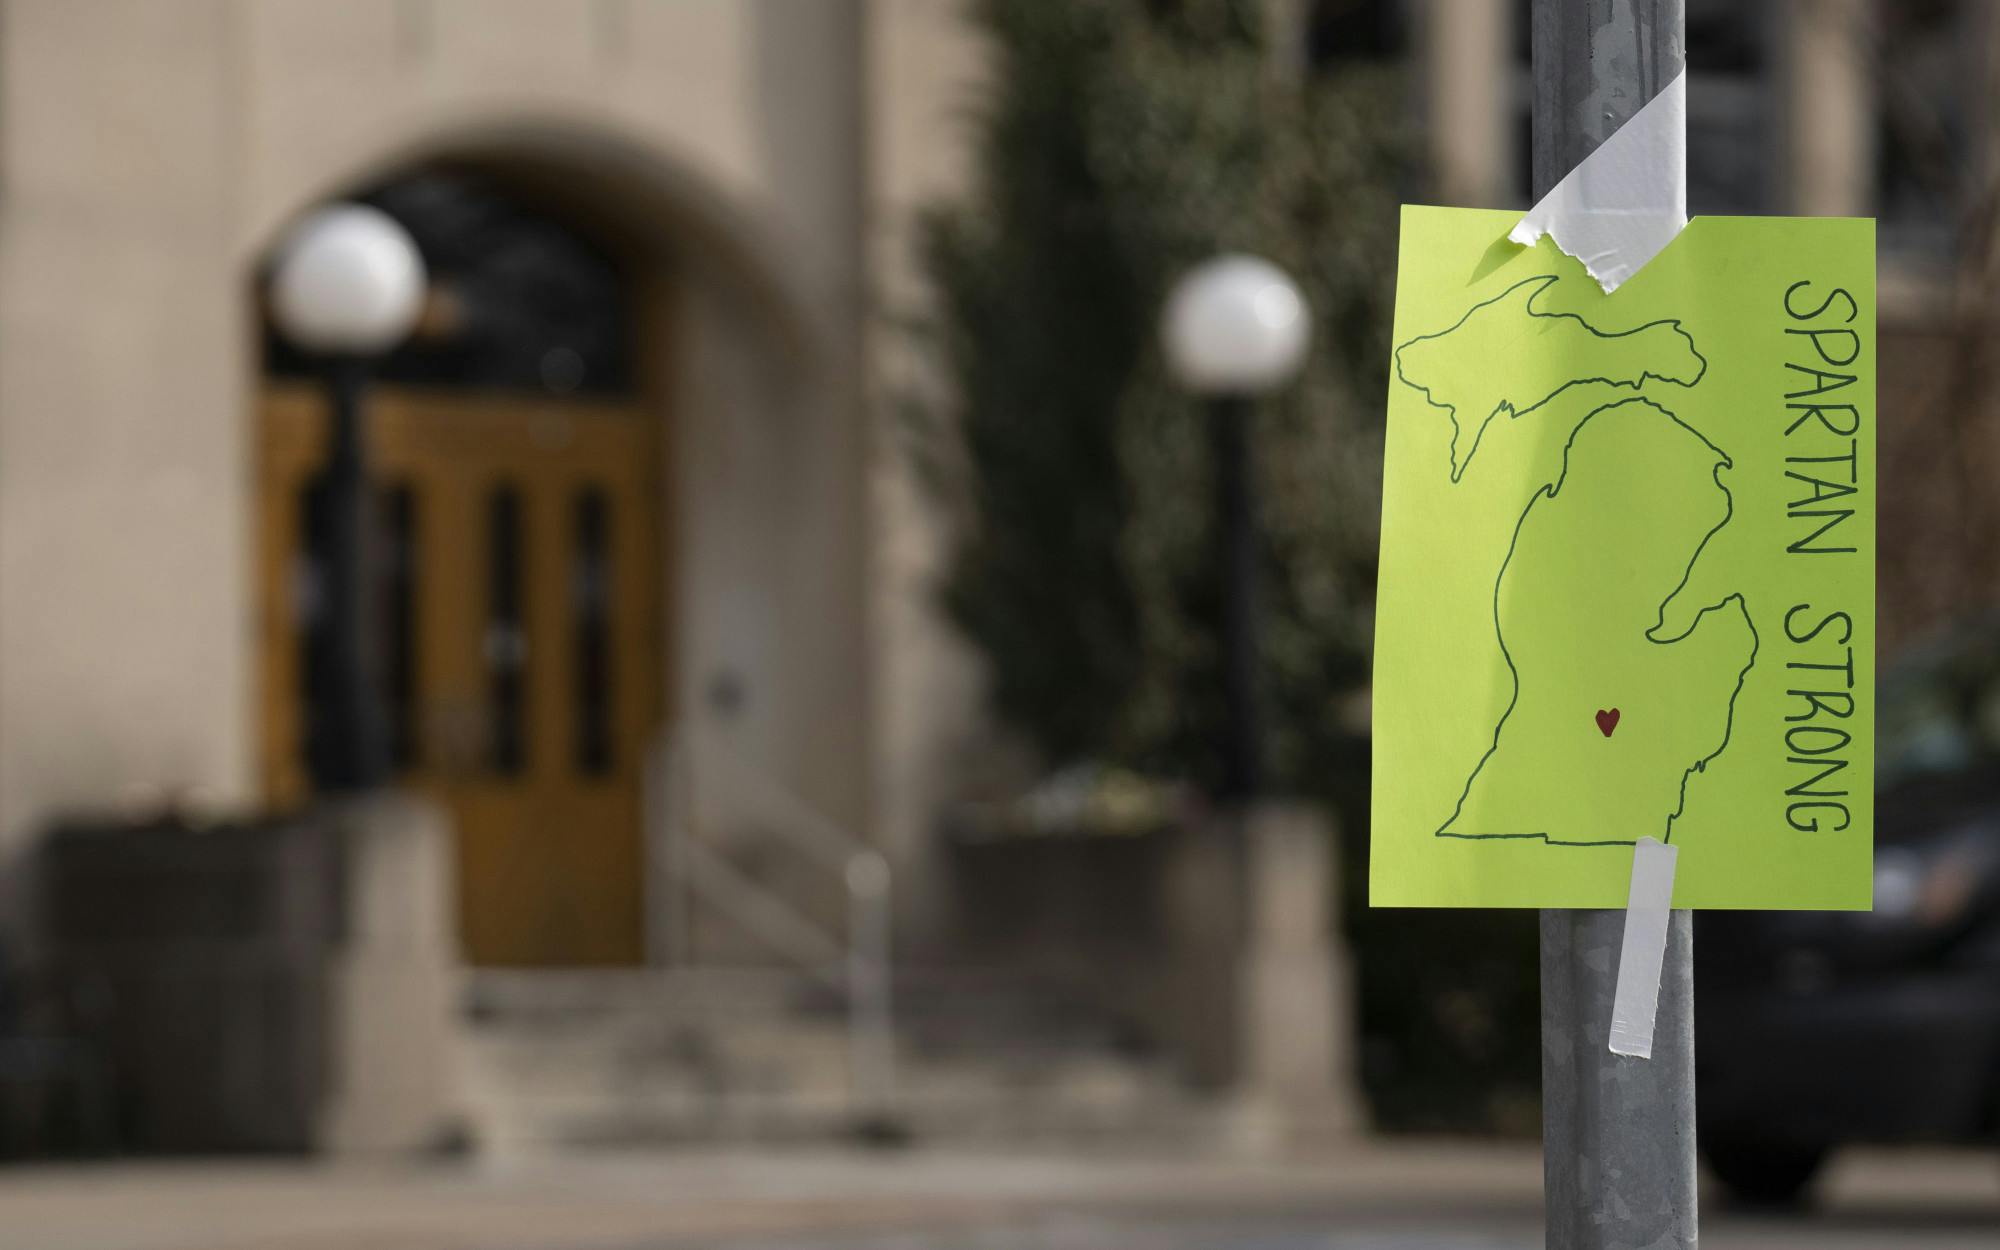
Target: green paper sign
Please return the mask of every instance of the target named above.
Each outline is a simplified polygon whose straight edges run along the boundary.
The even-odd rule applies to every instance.
[[[1610,296],[1547,239],[1529,249],[1505,241],[1518,213],[1405,207],[1387,421],[1375,670],[1371,902],[1391,906],[1623,907],[1636,839],[1651,836],[1679,847],[1675,907],[1865,909],[1871,905],[1874,685],[1875,299],[1873,222],[1847,219],[1701,218]]]

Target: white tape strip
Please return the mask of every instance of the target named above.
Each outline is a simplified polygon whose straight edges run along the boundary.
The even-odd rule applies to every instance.
[[[1686,225],[1686,76],[1684,70],[1559,182],[1510,232],[1511,241],[1531,246],[1546,232],[1561,250],[1582,262],[1609,294],[1663,250]]]
[[[1613,1003],[1609,1047],[1613,1053],[1640,1058],[1651,1057],[1671,908],[1677,848],[1648,837],[1640,839],[1635,846],[1626,918]]]

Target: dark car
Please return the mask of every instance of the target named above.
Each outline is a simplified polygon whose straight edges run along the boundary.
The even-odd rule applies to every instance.
[[[1844,1144],[1911,1142],[2000,1144],[2000,619],[1986,619],[1958,630],[1896,664],[1879,685],[1875,902],[1873,913],[1707,912],[1696,917],[1697,1054],[1700,1142],[1711,1169],[1739,1198],[1760,1203],[1797,1200],[1831,1150]]]

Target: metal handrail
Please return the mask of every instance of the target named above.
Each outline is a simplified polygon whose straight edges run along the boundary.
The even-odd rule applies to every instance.
[[[790,843],[793,847],[831,873],[844,873],[854,856],[876,853],[861,837],[844,828],[762,770],[723,746],[711,744],[702,749],[700,765],[706,775],[728,778],[750,808],[763,809],[749,813],[767,818],[768,827]],[[682,739],[677,747],[691,771],[694,765],[692,739]]]
[[[692,940],[692,904],[698,900],[777,955],[823,981],[845,990],[850,1076],[857,1117],[879,1119],[890,1115],[894,1089],[892,941],[893,875],[888,859],[763,771],[718,746],[704,744],[697,772],[692,739],[662,737],[649,754],[646,791],[649,862],[667,890],[669,927],[662,953],[670,963],[686,967],[700,962]],[[696,776],[733,779],[748,798],[742,810],[759,817],[809,863],[835,877],[846,896],[846,933],[840,934],[817,922],[777,891],[736,867],[702,835]]]
[[[841,970],[849,954],[839,939],[776,893],[764,887],[697,838],[687,837],[682,845],[681,867],[704,901],[716,907],[768,949],[837,986],[845,978]]]

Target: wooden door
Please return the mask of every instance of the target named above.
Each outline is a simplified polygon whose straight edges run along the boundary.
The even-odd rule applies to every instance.
[[[459,924],[465,956],[480,965],[593,965],[637,962],[642,954],[644,853],[641,825],[643,756],[659,715],[662,577],[656,483],[661,477],[654,420],[633,406],[384,388],[370,391],[367,408],[370,466],[382,498],[377,564],[384,650],[383,681],[393,748],[402,782],[443,802],[456,822]],[[306,486],[325,456],[325,403],[312,387],[272,386],[265,395],[260,462],[264,763],[269,791],[281,803],[306,796],[304,682],[315,579],[303,536]]]

